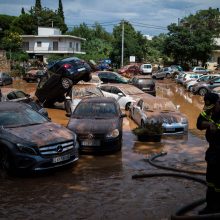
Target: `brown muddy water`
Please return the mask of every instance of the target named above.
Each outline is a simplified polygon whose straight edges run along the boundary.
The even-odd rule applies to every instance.
[[[180,111],[186,114],[189,120],[189,135],[172,137],[163,137],[160,143],[142,142],[138,142],[136,138],[130,130],[136,126],[128,117],[124,119],[123,147],[121,152],[109,155],[96,156],[92,155],[81,155],[77,164],[41,175],[26,177],[18,177],[0,178],[0,219],[69,219],[80,220],[84,219],[93,220],[110,220],[114,219],[119,220],[140,220],[169,219],[172,214],[181,207],[193,201],[205,197],[205,187],[198,183],[186,179],[182,179],[166,177],[159,177],[136,179],[132,179],[132,175],[137,174],[160,172],[167,172],[151,166],[144,159],[153,154],[163,151],[167,152],[167,155],[156,160],[161,165],[193,170],[205,171],[206,165],[204,161],[204,153],[208,145],[204,138],[204,133],[200,132],[196,129],[196,120],[203,105],[203,98],[186,93],[182,87],[169,80],[157,81],[157,95],[163,97],[167,97],[177,105],[180,105]],[[58,109],[48,109],[49,115],[53,121],[61,124],[65,126],[68,121],[61,104]],[[35,94],[36,83],[27,83],[21,80],[15,80],[12,87],[21,89],[30,94]],[[205,178],[202,175],[197,177]],[[196,213],[197,209],[191,213]]]

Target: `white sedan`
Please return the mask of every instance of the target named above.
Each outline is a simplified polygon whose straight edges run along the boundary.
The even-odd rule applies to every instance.
[[[147,123],[158,123],[156,122],[162,123],[163,129],[163,134],[183,134],[188,132],[188,120],[186,116],[177,110],[176,106],[169,100],[165,98],[152,97],[151,99],[140,99],[137,103],[132,105],[130,109],[130,116],[138,125],[143,127]]]
[[[130,107],[132,103],[134,103],[141,98],[145,98],[143,97],[149,98],[154,97],[151,95],[146,93],[134,86],[129,84],[118,84],[120,83],[115,84],[111,83],[112,84],[103,84],[99,86],[103,93],[105,97],[113,97],[117,100],[119,104],[121,109],[129,110]]]

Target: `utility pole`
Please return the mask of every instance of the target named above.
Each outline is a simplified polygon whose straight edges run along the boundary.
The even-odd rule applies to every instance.
[[[121,48],[121,67],[123,67],[124,63],[123,65],[124,57],[124,20],[122,20],[122,38],[121,45],[122,43]]]

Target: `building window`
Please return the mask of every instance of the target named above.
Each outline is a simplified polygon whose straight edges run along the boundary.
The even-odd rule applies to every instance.
[[[37,47],[41,47],[42,46],[42,42],[38,41],[37,43]]]
[[[25,49],[26,51],[29,50],[29,42],[23,42],[23,47],[22,45],[24,51]]]
[[[73,46],[72,42],[69,42],[69,48],[73,48]]]

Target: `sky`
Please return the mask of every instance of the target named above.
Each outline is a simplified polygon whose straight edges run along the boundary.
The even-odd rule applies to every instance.
[[[136,31],[140,31],[144,35],[156,36],[162,33],[167,33],[167,26],[173,23],[178,23],[178,19],[181,19],[195,13],[199,10],[205,10],[209,8],[220,8],[220,0],[62,0],[65,22],[69,28],[71,28],[80,24],[84,23],[91,27],[96,21],[103,26],[107,32],[111,32],[114,26],[119,24],[122,19],[129,21],[132,24]],[[21,12],[22,6],[27,11],[29,11],[31,7],[35,5],[35,0],[0,0],[0,14],[19,16]],[[41,6],[54,10],[58,10],[58,0],[41,0]]]

